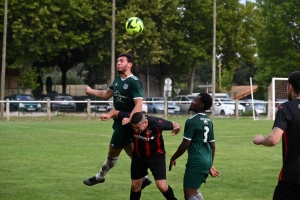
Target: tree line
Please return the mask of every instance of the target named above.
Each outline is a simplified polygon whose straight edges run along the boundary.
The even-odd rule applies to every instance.
[[[29,0],[25,2],[16,0],[10,0],[8,6],[7,64],[7,68],[18,68],[25,72],[36,69],[58,66],[62,74],[62,86],[66,89],[66,77],[67,71],[79,63],[83,63],[88,72],[85,83],[91,86],[105,82],[110,77],[111,57],[112,1],[108,0],[95,1],[91,0],[47,0],[39,1]],[[169,77],[178,85],[185,87],[191,87],[191,80],[197,84],[203,84],[211,82],[211,72],[213,24],[213,0],[116,0],[115,32],[116,44],[116,55],[122,52],[132,52],[136,59],[136,69],[141,73],[146,73],[145,68],[149,68],[149,73],[154,75],[163,82],[164,78]],[[216,82],[229,91],[233,85],[243,83],[252,76],[258,85],[269,86],[272,77],[285,77],[293,70],[298,69],[299,51],[299,2],[288,0],[283,2],[279,0],[259,0],[242,4],[237,0],[217,0],[217,46],[216,50],[217,67],[220,63],[221,79]],[[126,20],[132,16],[136,16],[142,19],[145,25],[143,33],[135,37],[126,34],[125,27]],[[3,32],[3,24],[4,2],[0,2],[0,32]],[[190,79],[195,76],[195,80]]]

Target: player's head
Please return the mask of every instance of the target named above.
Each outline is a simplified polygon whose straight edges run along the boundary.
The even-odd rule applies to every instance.
[[[129,72],[133,72],[134,64],[134,58],[132,54],[130,53],[122,53],[118,56],[117,63],[117,71],[120,73],[125,73],[129,71]],[[128,75],[127,73],[126,75]]]
[[[299,96],[300,94],[300,71],[295,71],[291,73],[288,78],[288,100],[292,100],[294,98],[293,95],[295,95]],[[293,90],[294,94],[292,92]]]
[[[210,109],[212,105],[212,97],[207,93],[201,93],[197,95],[194,100],[191,104],[190,106],[190,110],[194,111],[195,113],[204,112],[206,110]]]
[[[133,114],[131,118],[131,123],[134,130],[139,132],[140,133],[144,131],[147,127],[148,125],[148,121],[144,115],[144,114],[140,112],[137,112]]]

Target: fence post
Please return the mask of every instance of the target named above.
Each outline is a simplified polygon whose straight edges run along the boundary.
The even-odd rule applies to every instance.
[[[90,103],[90,99],[88,99],[87,102],[87,119],[90,120],[91,112]]]
[[[10,103],[9,105],[9,100],[7,97],[6,102],[6,121],[9,121],[10,105],[9,107]]]
[[[51,109],[50,104],[50,100],[48,97],[47,102],[47,115],[49,121],[51,118]]]
[[[239,105],[238,100],[236,100],[235,105],[235,118],[238,119],[239,117]]]
[[[168,114],[168,105],[167,96],[164,100],[164,119],[167,120],[168,116],[167,118]]]

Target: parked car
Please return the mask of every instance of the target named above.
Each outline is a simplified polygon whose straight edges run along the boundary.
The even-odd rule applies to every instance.
[[[229,98],[218,98],[216,99],[215,100],[215,114],[218,115],[234,115],[235,113],[235,111],[236,101]],[[243,105],[239,104],[238,103],[238,107],[239,113],[240,115],[245,112],[245,107]]]
[[[77,103],[71,102],[75,100],[74,99],[72,95],[66,94],[51,93],[47,95],[48,96],[44,98],[43,101],[47,101],[49,98],[51,102],[52,101],[50,104],[50,107],[51,111],[76,111],[76,104]],[[43,110],[46,111],[47,109],[47,104],[45,103],[43,103]]]
[[[194,100],[194,96],[192,99],[192,97],[190,98],[186,95],[179,95],[175,97],[174,97],[172,101],[174,101],[176,105],[180,107],[180,112],[183,114],[188,114],[192,111],[190,111],[190,105],[193,100]]]
[[[10,103],[9,107],[10,111],[40,111],[41,109],[41,104],[36,102],[25,102],[28,101],[36,101],[33,95],[27,94],[14,94],[10,96],[9,97],[9,101],[22,101],[20,102],[10,102],[9,105]]]
[[[111,103],[103,99],[99,98],[95,98],[90,101],[103,101],[101,102],[95,102],[91,103],[91,111],[96,112],[109,112],[112,108],[112,107]]]
[[[160,114],[164,113],[164,97],[148,97],[150,98],[146,98],[146,100],[148,108],[148,113],[160,113]],[[176,103],[168,103],[168,113],[171,114],[179,114],[180,112],[180,107],[175,104]]]
[[[255,115],[259,115],[266,114],[266,107],[267,105],[265,101],[261,100],[254,100],[254,98],[252,103],[252,99],[243,99],[245,100],[240,100],[239,103],[245,107],[245,112],[252,112],[254,107],[254,109]]]
[[[74,100],[79,101],[87,101],[89,98],[91,102],[90,104],[90,108],[92,112],[109,112],[111,109],[112,108],[111,103],[103,99],[92,96],[87,96],[88,95],[84,96],[80,96],[74,97]],[[77,102],[76,105],[76,110],[79,112],[86,112],[87,110],[87,102]],[[103,102],[92,102],[94,101],[105,101]]]
[[[143,101],[142,108],[142,112],[144,113],[148,113],[148,107],[147,103]]]

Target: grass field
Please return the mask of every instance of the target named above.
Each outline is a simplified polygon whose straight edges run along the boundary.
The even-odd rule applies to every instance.
[[[78,200],[87,199],[108,200],[112,199],[117,200],[129,199],[130,187],[130,160],[123,151],[116,165],[107,175],[105,183],[89,187],[82,184],[83,180],[96,174],[105,160],[112,131],[111,127],[112,121],[103,122],[96,118],[88,120],[84,117],[56,116],[49,121],[42,117],[12,117],[10,121],[0,120],[0,199],[11,200],[15,199],[30,200],[41,199]],[[273,124],[272,120],[232,119],[218,119],[213,120],[215,129],[216,147],[216,153],[214,165],[221,173],[221,177],[215,178],[209,177],[206,184],[203,184],[200,190],[206,200],[264,200],[272,198],[273,191],[277,183],[277,179],[281,166],[281,144],[271,148],[253,145],[252,141],[255,135],[260,134],[267,135],[271,130]],[[173,187],[177,200],[183,200],[182,181],[187,156],[186,154],[177,160],[177,165],[172,170],[167,172],[167,182]],[[175,152],[182,139],[183,128],[179,135],[171,137],[169,132],[164,132],[167,155],[167,167],[171,155]],[[143,190],[141,199],[148,200],[157,200],[164,199],[154,184],[153,184]],[[168,120],[179,122],[184,128],[184,123],[187,117],[175,117]],[[153,180],[151,173],[149,177]]]

